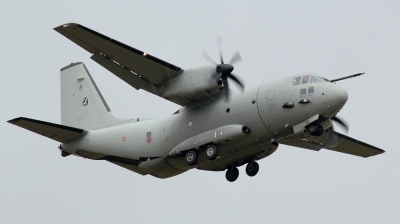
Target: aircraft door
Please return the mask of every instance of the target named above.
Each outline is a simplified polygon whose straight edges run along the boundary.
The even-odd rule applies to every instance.
[[[163,123],[161,127],[161,139],[162,147],[165,153],[169,153],[174,147],[174,144],[172,134],[172,121],[168,121],[164,123]]]
[[[269,108],[273,108],[276,107],[276,91],[274,90],[270,91],[269,90],[267,98],[268,102],[268,106]]]
[[[258,111],[261,119],[264,125],[268,130],[271,134],[276,136],[279,135],[278,129],[281,126],[279,122],[280,122],[278,118],[282,112],[280,108],[277,103],[279,101],[275,87],[277,86],[270,82],[264,82],[260,88],[258,92],[257,100],[258,104]]]
[[[266,87],[268,85],[265,83],[263,83],[259,90],[257,100],[257,106],[260,117],[266,128],[270,131],[271,125],[273,121],[274,120],[271,120],[269,115],[270,113],[270,109],[275,108],[276,106],[276,91],[270,89]]]

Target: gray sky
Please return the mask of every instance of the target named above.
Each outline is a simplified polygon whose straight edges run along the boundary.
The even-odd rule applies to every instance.
[[[171,223],[237,223],[241,222],[300,223],[398,223],[400,207],[400,152],[398,148],[400,60],[400,1],[252,1],[202,1],[190,4],[186,1],[71,1],[55,1],[4,1],[0,10],[1,41],[0,68],[0,151],[0,223],[101,223],[120,222]],[[224,38],[224,55],[228,60],[236,49],[242,54],[243,62],[235,66],[235,72],[250,86],[257,85],[263,81],[298,72],[314,72],[327,78],[335,78],[366,71],[365,75],[337,83],[349,92],[349,100],[339,115],[350,123],[350,136],[386,150],[385,154],[366,159],[325,150],[317,152],[282,145],[273,155],[260,161],[260,171],[256,177],[250,178],[244,174],[244,167],[240,167],[241,174],[235,183],[226,182],[225,172],[208,172],[192,170],[176,177],[164,180],[137,174],[103,161],[92,161],[72,156],[61,158],[58,143],[7,123],[12,118],[23,116],[60,124],[59,69],[72,62],[84,61],[115,115],[122,117],[161,117],[172,113],[180,107],[143,91],[136,91],[90,59],[90,54],[56,32],[52,28],[68,22],[76,22],[185,69],[208,64],[200,55],[203,47],[217,60],[216,35]]]

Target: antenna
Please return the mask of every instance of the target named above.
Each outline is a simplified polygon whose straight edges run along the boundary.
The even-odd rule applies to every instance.
[[[340,81],[346,79],[355,77],[360,76],[365,74],[364,71],[363,73],[359,73],[347,76],[344,77],[331,80],[329,81],[333,83],[334,82]]]

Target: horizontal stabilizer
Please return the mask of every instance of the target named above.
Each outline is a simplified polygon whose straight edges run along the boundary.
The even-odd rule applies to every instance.
[[[299,138],[295,139],[287,138],[279,140],[279,142],[286,145],[318,151],[322,148],[330,150],[348,154],[363,157],[368,157],[377,155],[385,152],[384,150],[352,138],[347,136],[340,133],[335,132],[336,144],[332,145],[330,143],[329,132],[325,132],[320,136],[311,136],[303,138]]]
[[[62,143],[65,143],[80,137],[86,133],[84,129],[81,129],[62,125],[41,121],[23,117],[18,117],[7,122],[23,128],[44,136],[52,139]]]

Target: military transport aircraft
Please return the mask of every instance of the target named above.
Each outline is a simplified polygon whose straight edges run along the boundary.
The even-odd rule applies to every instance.
[[[8,121],[13,124],[60,142],[59,148],[63,157],[73,155],[95,160],[107,161],[143,175],[149,174],[159,178],[169,178],[194,168],[211,171],[226,171],[226,180],[233,182],[239,177],[238,167],[246,164],[246,175],[255,176],[260,168],[256,161],[271,155],[282,144],[318,151],[322,149],[326,149],[362,157],[368,157],[384,153],[383,150],[334,131],[332,120],[347,128],[345,123],[336,116],[348,99],[348,93],[335,82],[360,75],[362,73],[331,80],[312,74],[304,74],[281,77],[244,90],[244,85],[232,72],[234,68],[232,64],[242,59],[237,51],[227,65],[223,59],[221,39],[217,39],[220,55],[220,63],[216,63],[204,50],[202,55],[213,65],[186,70],[122,43],[79,24],[71,23],[53,28],[58,32],[92,54],[90,58],[137,90],[142,89],[181,106],[178,111],[165,117],[152,119],[119,119],[114,116],[86,67],[83,63],[73,63],[61,68],[61,125],[22,117]],[[229,81],[233,81],[241,87],[243,92],[229,90]]]

